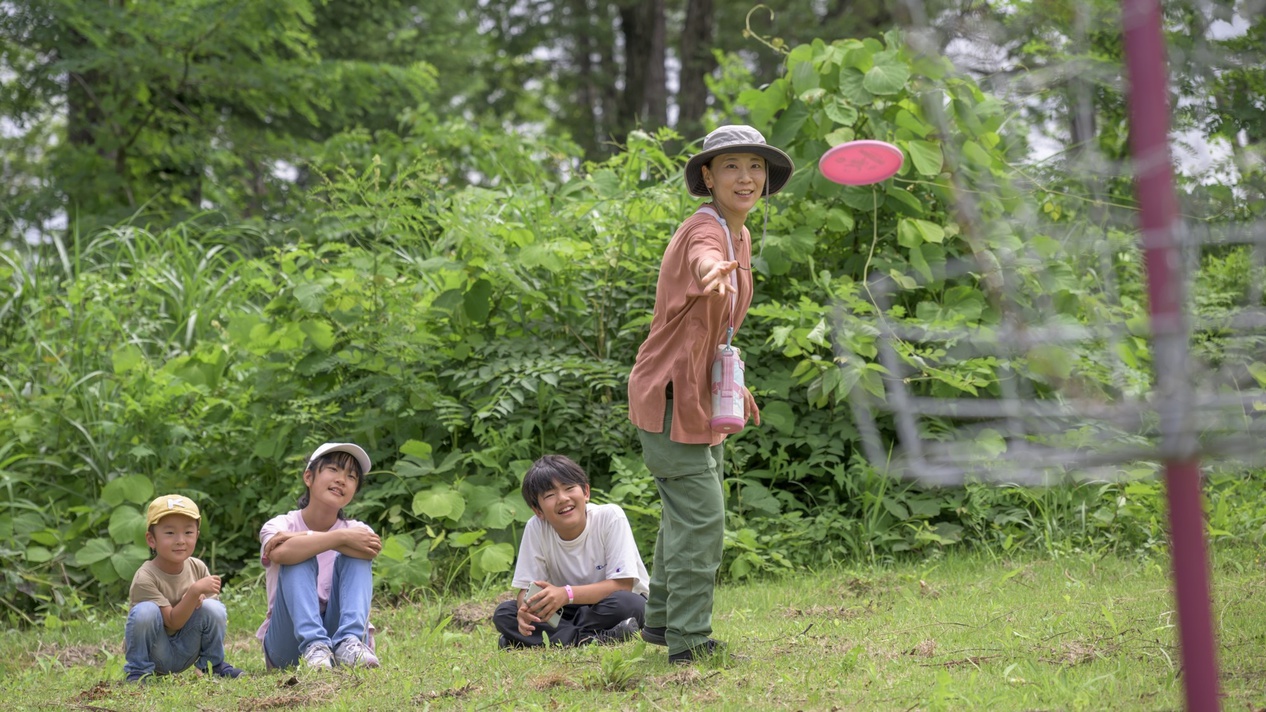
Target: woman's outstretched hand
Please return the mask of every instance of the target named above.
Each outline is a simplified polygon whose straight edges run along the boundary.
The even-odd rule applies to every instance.
[[[719,295],[724,296],[729,294],[733,288],[730,279],[730,274],[738,268],[738,261],[705,261],[700,264],[700,271],[704,273],[698,278],[705,293],[715,292]]]

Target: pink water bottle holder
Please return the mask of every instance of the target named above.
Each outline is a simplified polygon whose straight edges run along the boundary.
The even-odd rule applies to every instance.
[[[746,424],[744,390],[744,364],[739,355],[739,349],[728,344],[722,344],[717,347],[717,353],[712,365],[711,383],[712,411],[710,426],[713,431],[725,433],[734,433],[743,429]]]
[[[746,425],[745,400],[744,364],[739,355],[739,349],[731,344],[734,331],[733,315],[736,308],[738,284],[735,274],[731,272],[731,301],[730,320],[725,343],[718,345],[712,366],[710,383],[712,404],[710,426],[713,431],[730,434],[741,431]],[[728,256],[732,262],[735,258],[732,239],[726,222],[708,205],[699,209],[711,214],[726,232]]]

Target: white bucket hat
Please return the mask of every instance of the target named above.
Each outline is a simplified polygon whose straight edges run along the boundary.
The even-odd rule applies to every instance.
[[[794,162],[784,151],[767,144],[761,133],[752,127],[744,125],[725,125],[714,130],[705,137],[701,151],[690,158],[685,169],[685,180],[690,194],[697,197],[707,197],[711,195],[702,175],[702,167],[720,153],[755,153],[766,160],[767,181],[764,195],[774,195],[784,187],[794,171]]]

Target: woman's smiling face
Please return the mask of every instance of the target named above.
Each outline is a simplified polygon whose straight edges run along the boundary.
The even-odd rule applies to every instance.
[[[707,165],[702,167],[702,175],[715,200],[725,213],[745,218],[762,195],[767,181],[766,160],[756,153],[724,153],[716,156]]]

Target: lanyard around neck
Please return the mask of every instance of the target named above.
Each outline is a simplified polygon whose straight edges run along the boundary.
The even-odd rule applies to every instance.
[[[738,289],[737,270],[732,270],[729,275],[731,284],[731,306],[728,327],[726,335],[726,347],[731,346],[734,330],[734,316],[737,306],[737,293]],[[731,262],[736,261],[733,239],[726,222],[715,209],[707,205],[699,207],[699,212],[704,212],[713,216],[725,232],[728,257]]]

